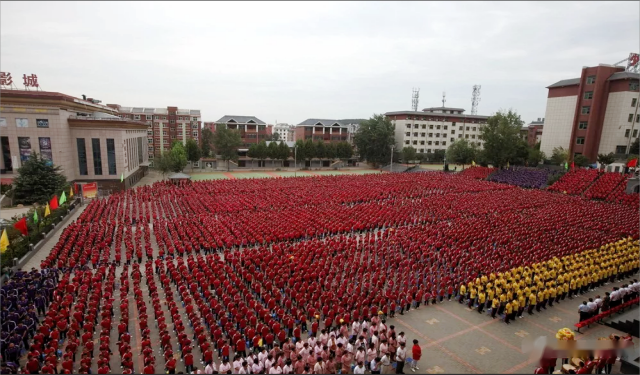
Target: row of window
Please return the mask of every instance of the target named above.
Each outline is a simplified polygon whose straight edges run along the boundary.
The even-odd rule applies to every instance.
[[[103,173],[102,168],[101,147],[99,138],[92,138],[91,142],[93,158],[94,175],[102,175]],[[87,158],[86,147],[84,138],[77,138],[77,147],[79,166],[79,171],[80,175],[88,175]],[[114,139],[106,139],[108,168],[109,175],[116,175],[117,173],[115,153],[115,143]]]
[[[440,121],[447,122],[447,118],[446,117],[442,118],[438,117],[434,118],[423,117],[417,116],[408,116],[407,118],[408,120],[423,121]],[[487,120],[481,120],[467,119],[468,124],[469,123],[480,124],[485,124]]]
[[[150,115],[139,115],[135,114],[137,115],[133,115],[133,119],[136,120],[141,120],[143,116],[145,116],[145,120],[151,120],[153,119],[158,120],[162,118],[163,120],[167,120],[167,116]],[[186,116],[182,117],[183,116],[179,116],[178,119],[180,121],[189,121],[190,117]],[[131,118],[131,115],[121,114],[118,116],[121,118]],[[197,117],[193,117],[192,116],[191,121],[195,122],[199,121]],[[174,121],[176,120],[172,120],[170,121]]]
[[[633,133],[632,137],[634,138],[638,136],[638,129],[634,129],[633,132]],[[630,135],[630,129],[626,129],[625,132],[625,136],[627,139]]]
[[[412,144],[413,145],[418,145],[418,141],[414,140],[414,141],[405,140],[404,144],[408,145]],[[436,146],[440,145],[440,141],[427,141],[426,144],[429,145],[435,144]],[[420,141],[420,145],[425,145],[425,141]],[[443,146],[446,146],[446,141],[443,141],[441,142]],[[454,139],[455,138],[451,138],[452,143]]]
[[[632,113],[628,115],[628,122],[632,122],[633,120],[634,114]],[[636,122],[640,122],[640,114],[637,114],[636,117]]]

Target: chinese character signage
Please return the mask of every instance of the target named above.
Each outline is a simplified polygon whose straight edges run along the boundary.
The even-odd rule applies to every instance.
[[[41,90],[40,86],[38,82],[38,78],[36,74],[27,75],[23,73],[23,83],[26,90],[29,90],[29,88],[34,88],[37,90]],[[10,72],[0,72],[0,86],[6,89],[17,89],[14,83],[13,78]]]
[[[87,183],[82,185],[82,193],[84,198],[95,198],[97,194],[97,182],[93,182],[91,183]]]
[[[28,76],[25,74],[23,74],[23,82],[25,87],[32,87],[37,88],[39,87],[38,80],[37,76],[34,74],[30,74],[32,75]]]
[[[42,159],[46,161],[47,166],[52,166],[53,164],[52,159],[52,155],[51,142],[50,137],[39,137],[39,143],[40,151]]]
[[[13,86],[13,81],[11,75],[11,73],[7,72],[0,72],[0,85],[3,86]]]

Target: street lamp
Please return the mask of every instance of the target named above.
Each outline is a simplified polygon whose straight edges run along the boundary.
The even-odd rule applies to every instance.
[[[390,168],[390,172],[392,172],[393,164],[393,152],[395,145],[392,144],[390,147],[391,149]]]
[[[294,148],[294,177],[297,177],[297,145],[295,145]]]

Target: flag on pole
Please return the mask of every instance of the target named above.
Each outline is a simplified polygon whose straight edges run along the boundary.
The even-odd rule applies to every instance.
[[[51,213],[49,203],[47,203],[44,214],[44,217],[46,217],[50,215]]]
[[[568,171],[569,166],[568,168],[568,162],[565,162],[564,166],[566,171],[567,169]]]
[[[73,189],[71,186],[70,189],[69,198],[73,198],[74,194]]]
[[[23,235],[27,236],[28,235],[28,231],[27,226],[26,217],[24,217],[14,224],[14,228],[20,231]]]
[[[36,209],[34,212],[33,218],[33,222],[36,224],[37,224],[39,219],[38,217],[38,213]]]
[[[2,236],[1,234],[0,241],[0,252],[2,253],[6,251],[8,247],[9,243],[8,235],[7,234],[6,229],[3,229]]]
[[[59,203],[60,204],[62,204],[66,202],[66,195],[64,191],[63,191],[60,198]]]
[[[507,163],[507,168],[511,167],[510,166],[509,160]]]
[[[51,210],[54,210],[58,208],[58,201],[57,196],[53,195],[55,196],[50,200],[49,205]]]
[[[475,166],[476,165],[474,160],[473,162],[472,160],[472,166]]]
[[[124,175],[122,172],[121,176],[121,180],[120,178],[121,183],[124,182]]]
[[[572,171],[575,171],[575,162],[573,162],[572,161],[571,166]]]
[[[631,160],[627,163],[627,167],[632,168],[633,168],[637,167],[638,163],[638,158],[636,158]]]

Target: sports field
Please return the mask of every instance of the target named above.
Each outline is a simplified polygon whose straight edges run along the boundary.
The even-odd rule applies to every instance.
[[[372,169],[366,170],[332,170],[306,171],[300,170],[295,172],[291,171],[265,171],[255,172],[251,171],[245,172],[214,172],[200,173],[196,172],[191,174],[193,181],[224,179],[235,179],[258,178],[296,177],[313,176],[338,175],[361,174],[382,173],[378,170]]]

